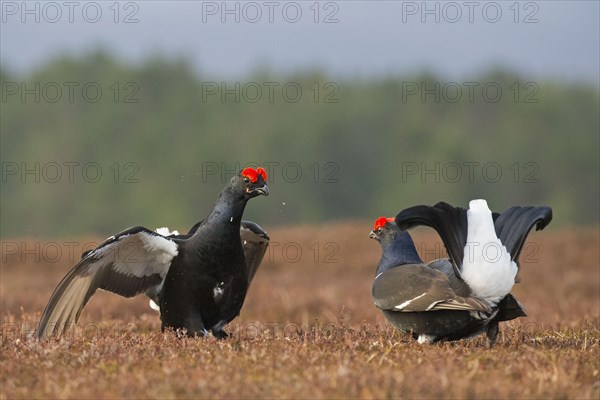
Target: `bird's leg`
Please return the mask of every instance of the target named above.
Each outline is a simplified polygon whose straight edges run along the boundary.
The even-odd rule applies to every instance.
[[[207,336],[209,332],[205,329],[202,323],[198,324],[189,324],[185,327],[181,327],[177,328],[167,325],[163,323],[161,325],[161,332],[165,332],[167,330],[173,330],[178,338],[182,338],[186,336],[191,337],[200,337]]]
[[[214,337],[215,337],[218,339],[225,339],[230,336],[222,329],[220,330],[212,329],[211,331]]]
[[[186,319],[185,327],[187,331],[186,334],[190,337],[200,337],[207,336],[208,332],[203,323],[201,316],[196,314],[191,316]]]
[[[214,337],[218,339],[224,339],[228,337],[229,335],[223,330],[224,326],[228,323],[224,320],[216,324],[211,328],[211,331]]]
[[[496,342],[499,331],[499,322],[497,321],[491,321],[488,325],[486,333],[486,335],[489,340],[490,347],[492,347]]]

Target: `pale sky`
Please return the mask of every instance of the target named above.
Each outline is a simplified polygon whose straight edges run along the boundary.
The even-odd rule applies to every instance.
[[[225,79],[241,79],[261,67],[284,73],[307,69],[320,69],[336,77],[368,77],[409,73],[425,68],[452,79],[468,79],[494,65],[507,67],[532,80],[550,78],[599,84],[600,10],[598,1],[532,1],[528,2],[502,1],[495,2],[467,1],[450,2],[372,1],[281,1],[231,2],[155,1],[121,2],[115,7],[115,1],[27,2],[1,0],[1,63],[14,72],[28,72],[62,53],[79,54],[98,47],[105,48],[128,61],[138,61],[149,55],[183,56],[191,61],[198,72]]]

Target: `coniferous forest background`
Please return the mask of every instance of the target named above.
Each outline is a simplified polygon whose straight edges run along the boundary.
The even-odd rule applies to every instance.
[[[126,64],[107,52],[99,51],[75,58],[63,55],[28,75],[2,67],[0,75],[2,86],[2,150],[1,236],[74,236],[84,233],[111,234],[132,225],[163,226],[185,230],[206,215],[226,181],[238,169],[246,165],[266,165],[270,173],[271,197],[249,205],[244,217],[265,225],[320,224],[339,219],[373,219],[381,215],[392,216],[406,206],[441,201],[466,206],[471,198],[488,198],[492,209],[501,212],[513,204],[552,205],[555,215],[554,226],[598,224],[599,212],[599,92],[593,85],[547,81],[533,82],[503,69],[492,70],[468,82],[453,82],[426,72],[415,75],[336,80],[316,70],[285,76],[259,70],[242,82],[220,81],[196,73],[185,59],[150,58],[139,64]]]

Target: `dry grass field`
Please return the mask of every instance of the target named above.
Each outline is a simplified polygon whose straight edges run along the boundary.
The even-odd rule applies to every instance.
[[[39,342],[32,337],[36,322],[54,287],[89,243],[103,238],[46,242],[29,239],[3,240],[0,276],[1,360],[0,399],[21,398],[460,398],[600,398],[600,261],[598,228],[534,231],[522,255],[521,283],[512,291],[525,305],[529,317],[502,324],[498,343],[490,349],[484,337],[459,342],[421,345],[390,327],[374,306],[369,293],[380,251],[377,243],[368,239],[371,221],[315,226],[271,229],[272,246],[251,287],[240,317],[229,325],[230,338],[219,342],[213,338],[177,339],[173,333],[160,333],[160,320],[144,298],[126,299],[100,291],[85,308],[79,326],[64,339]],[[442,247],[430,230],[416,230],[414,237],[425,259],[444,256]]]

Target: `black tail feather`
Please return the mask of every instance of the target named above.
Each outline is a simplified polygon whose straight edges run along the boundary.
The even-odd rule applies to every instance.
[[[395,221],[402,231],[418,226],[428,226],[434,228],[442,239],[451,260],[457,276],[460,276],[461,267],[464,255],[464,249],[467,239],[468,225],[466,209],[459,207],[454,207],[444,202],[440,202],[431,207],[423,205],[411,207],[400,212],[396,217]]]
[[[499,309],[497,314],[494,318],[494,320],[499,321],[508,321],[519,317],[523,317],[527,316],[524,309],[523,305],[511,294],[509,294],[502,298],[498,304]]]
[[[536,230],[540,230],[549,224],[552,219],[552,208],[545,206],[536,207],[528,206],[525,207],[515,206],[500,214],[495,220],[495,230],[498,237],[511,255],[511,259],[518,264],[518,258],[528,235],[533,226],[536,225]]]

